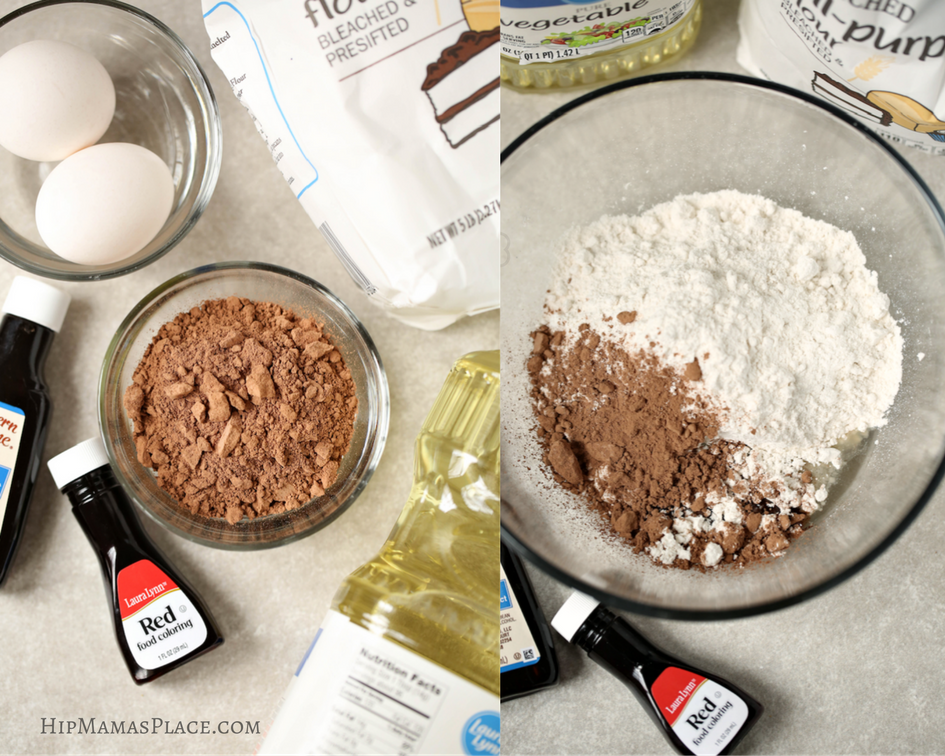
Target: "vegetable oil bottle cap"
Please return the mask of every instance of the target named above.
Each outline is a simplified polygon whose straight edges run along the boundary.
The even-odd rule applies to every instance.
[[[61,490],[68,484],[89,472],[109,464],[109,460],[102,439],[98,436],[82,442],[49,460],[47,464],[57,487]]]
[[[583,623],[598,606],[600,602],[593,598],[575,591],[565,602],[551,621],[552,626],[569,642],[574,638]]]
[[[16,276],[12,284],[2,308],[2,312],[21,317],[48,328],[57,333],[61,327],[71,300],[70,295],[48,284],[22,276]]]

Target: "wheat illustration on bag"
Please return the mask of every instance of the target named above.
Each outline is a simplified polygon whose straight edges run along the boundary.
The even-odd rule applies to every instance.
[[[884,71],[895,61],[895,58],[884,56],[871,56],[857,65],[854,69],[855,76],[846,80],[849,82],[859,79],[866,81],[870,80]]]

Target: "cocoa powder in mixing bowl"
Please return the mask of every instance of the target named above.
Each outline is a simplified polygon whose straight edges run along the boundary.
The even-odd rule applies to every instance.
[[[162,326],[146,350],[124,395],[124,409],[134,424],[133,435],[139,462],[156,471],[158,484],[187,511],[210,517],[225,517],[230,523],[294,509],[323,494],[337,479],[341,461],[351,442],[358,405],[351,373],[318,322],[300,317],[276,304],[234,297],[203,303]]]
[[[601,516],[605,529],[665,566],[703,569],[726,563],[746,564],[780,554],[805,528],[809,515],[799,508],[778,506],[787,486],[813,490],[809,473],[772,480],[752,471],[745,444],[719,438],[719,409],[706,403],[692,388],[703,378],[697,358],[680,373],[643,351],[632,354],[583,324],[574,340],[545,326],[532,333],[533,353],[527,364],[532,386],[532,398],[545,459],[559,485],[576,493]],[[615,317],[622,326],[633,322],[635,313],[621,312]]]

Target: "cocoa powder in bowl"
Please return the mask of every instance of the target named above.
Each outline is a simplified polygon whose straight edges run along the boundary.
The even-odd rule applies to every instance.
[[[279,305],[232,296],[224,300],[209,300],[163,324],[148,347],[124,395],[124,409],[134,424],[133,435],[138,461],[156,472],[157,483],[186,510],[195,515],[237,521],[295,510],[314,497],[320,497],[336,482],[342,459],[351,445],[358,405],[352,374],[317,320],[297,316]]]
[[[698,357],[687,364],[684,371],[673,370],[645,351],[629,352],[605,332],[604,338],[584,323],[572,339],[567,333],[542,326],[531,334],[534,349],[527,362],[537,431],[545,460],[556,483],[577,495],[597,515],[604,534],[615,535],[638,553],[646,553],[662,566],[700,570],[726,564],[742,566],[763,561],[780,554],[806,530],[810,514],[800,506],[815,495],[810,471],[771,479],[746,461],[749,450],[745,444],[719,438],[720,411],[692,390],[703,377]],[[623,311],[615,319],[623,327],[634,323],[636,313]]]

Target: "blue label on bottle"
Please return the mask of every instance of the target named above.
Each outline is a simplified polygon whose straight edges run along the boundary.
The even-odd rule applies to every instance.
[[[16,465],[19,447],[24,432],[25,416],[23,410],[0,401],[0,523],[4,518],[10,494],[13,471]],[[28,464],[29,460],[24,461]]]
[[[470,718],[463,727],[462,740],[464,754],[489,754],[495,756],[500,755],[500,716],[498,712],[490,711],[483,711]]]
[[[500,581],[500,610],[510,609],[513,606],[509,589],[505,580],[504,579]]]

